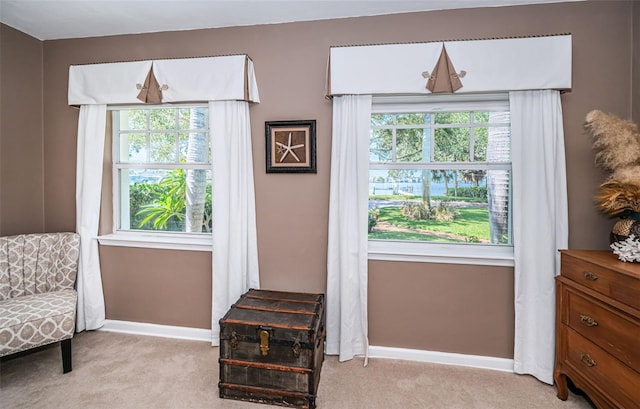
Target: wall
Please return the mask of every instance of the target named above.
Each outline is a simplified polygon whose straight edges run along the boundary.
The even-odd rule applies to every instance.
[[[587,2],[457,10],[284,24],[53,41],[44,42],[45,203],[45,226],[47,231],[74,229],[74,194],[75,150],[78,110],[66,106],[67,78],[69,64],[246,53],[254,60],[262,103],[251,106],[252,132],[261,279],[263,288],[316,292],[325,290],[328,204],[331,138],[331,101],[324,99],[326,62],[330,45],[343,45],[573,33],[573,90],[562,96],[565,131],[569,196],[570,248],[606,249],[611,221],[596,213],[592,198],[604,175],[594,167],[590,141],[581,128],[586,114],[596,108],[629,117],[631,112],[631,1]],[[511,358],[513,354],[513,268],[371,261],[369,265],[370,344]],[[107,318],[166,324],[210,328],[210,254],[204,253],[101,247]],[[318,174],[265,174],[264,122],[287,119],[317,119]]]
[[[42,54],[42,42],[10,27],[0,24],[0,188],[0,235],[9,235],[21,233],[41,232],[44,228],[43,161]]]
[[[632,103],[633,112],[632,113],[632,117],[635,123],[640,125],[640,2],[633,2],[633,12],[632,17],[633,31],[632,50],[633,56]]]

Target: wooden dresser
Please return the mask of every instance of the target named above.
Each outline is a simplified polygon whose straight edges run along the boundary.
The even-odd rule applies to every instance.
[[[561,255],[561,275],[556,278],[557,299],[556,338],[556,362],[554,377],[558,389],[557,394],[559,399],[566,400],[568,396],[567,377],[586,394],[599,409],[609,408],[640,409],[640,263],[622,263],[612,251],[562,250]]]

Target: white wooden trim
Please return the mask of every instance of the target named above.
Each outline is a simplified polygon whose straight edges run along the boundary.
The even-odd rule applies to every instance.
[[[184,236],[177,232],[172,236],[166,236],[146,234],[122,233],[108,234],[97,237],[100,245],[107,246],[133,247],[142,248],[164,249],[173,250],[201,251],[212,252],[212,237],[209,235],[202,237]]]
[[[440,364],[461,366],[502,371],[509,372],[513,372],[513,360],[511,359],[493,357],[431,351],[377,346],[369,346],[369,358],[379,358],[405,360]]]
[[[377,346],[369,346],[369,358],[392,359],[440,364],[461,366],[502,371],[513,372],[513,360],[509,359],[493,357],[431,351],[400,348]],[[211,342],[211,330],[205,329],[163,325],[115,320],[105,320],[104,326],[99,329],[100,331],[169,338]]]
[[[368,260],[419,262],[498,266],[514,267],[513,246],[501,245],[490,245],[457,243],[455,244],[401,241],[369,240],[368,251]]]
[[[101,331],[150,336],[169,338],[211,342],[211,329],[205,329],[162,325],[136,322],[113,320],[105,320],[104,326],[99,329]]]

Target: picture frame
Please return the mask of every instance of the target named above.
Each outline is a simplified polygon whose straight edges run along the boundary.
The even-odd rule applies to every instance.
[[[316,120],[288,120],[286,121],[265,121],[266,150],[266,173],[317,173],[316,164]]]

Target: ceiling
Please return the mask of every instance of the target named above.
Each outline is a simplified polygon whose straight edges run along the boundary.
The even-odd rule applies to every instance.
[[[0,22],[12,27],[40,40],[47,40],[155,32],[266,24],[400,13],[435,10],[478,7],[490,7],[580,0],[368,0],[0,0]]]

